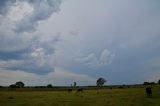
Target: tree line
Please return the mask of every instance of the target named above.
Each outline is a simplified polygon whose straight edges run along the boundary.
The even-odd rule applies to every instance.
[[[25,87],[25,84],[21,81],[19,81],[13,84],[9,85],[10,88],[21,88]],[[97,79],[96,82],[96,86],[99,87],[103,86],[107,81],[107,80],[101,77]],[[143,85],[150,85],[159,84],[160,86],[160,78],[157,83],[153,82],[144,82]],[[35,88],[51,88],[54,86],[51,84],[49,84],[45,86],[35,86]],[[72,85],[71,83],[71,87],[74,87],[78,86],[77,85],[76,81],[75,83],[74,81],[73,86]],[[1,89],[3,86],[0,86]]]

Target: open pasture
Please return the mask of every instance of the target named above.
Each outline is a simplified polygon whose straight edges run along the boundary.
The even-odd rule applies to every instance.
[[[23,89],[25,90],[17,90],[19,89],[13,90],[0,90],[0,106],[160,106],[160,88],[158,87],[153,87],[152,92],[153,90],[153,93],[152,98],[148,98],[146,95],[145,88],[127,88],[121,89],[117,88],[111,89],[86,89],[82,91],[84,92],[78,92],[75,90],[69,92],[66,90],[59,91],[51,90],[38,90],[40,91],[32,90],[27,90],[28,88]]]

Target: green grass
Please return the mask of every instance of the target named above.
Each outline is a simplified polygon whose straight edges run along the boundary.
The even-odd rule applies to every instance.
[[[145,90],[144,88],[137,88],[113,89],[109,89],[89,90],[85,90],[81,93],[76,93],[76,91],[69,93],[66,91],[38,91],[12,90],[0,90],[0,106],[160,106],[160,91],[159,87],[155,87],[151,90],[153,91],[153,95],[152,98],[150,98],[146,97]]]

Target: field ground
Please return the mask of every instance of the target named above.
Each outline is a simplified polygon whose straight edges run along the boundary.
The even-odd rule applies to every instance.
[[[82,92],[78,92],[78,94],[75,90],[70,93],[69,93],[66,91],[58,91],[46,90],[38,91],[32,90],[34,91],[16,90],[0,90],[0,106],[160,106],[160,87],[153,87],[152,92],[153,90],[153,94],[152,98],[148,98],[146,95],[145,90],[145,88],[128,88],[120,89],[116,88],[112,89],[108,89],[90,90],[85,90]]]

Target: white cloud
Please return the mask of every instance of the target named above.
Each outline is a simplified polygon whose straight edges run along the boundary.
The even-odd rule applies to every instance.
[[[17,66],[18,64],[18,66],[23,64],[25,62],[21,60],[0,60],[0,68],[6,69],[4,68],[10,68],[14,66]]]
[[[46,54],[45,53],[44,49],[42,48],[35,48],[33,52],[31,54],[31,58],[38,64],[36,65],[40,65],[40,66],[45,64],[47,60],[45,59],[48,59]]]
[[[88,54],[87,56],[83,56],[83,55],[78,57],[78,58],[75,59],[75,61],[85,64],[92,68],[97,68],[106,66],[110,64],[111,64],[111,61],[112,63],[114,56],[115,58],[115,54],[108,50],[109,49],[104,49],[99,56],[93,53]]]
[[[40,30],[40,32],[35,30],[38,26],[39,21],[43,21],[50,17],[53,13],[58,12],[60,9],[61,0],[36,0],[32,1],[28,0],[16,0],[12,1],[8,0],[2,0],[0,6],[2,12],[0,12],[0,34],[1,32],[0,39],[0,51],[14,51],[23,50],[27,48],[33,44],[31,43],[36,43],[32,40],[38,39],[37,40],[43,41],[41,40],[46,37],[43,37],[42,39],[43,34]],[[55,38],[55,37],[52,32],[52,36],[49,37],[53,37],[48,40]],[[18,33],[15,31],[16,29],[18,32]],[[34,32],[29,32],[31,31],[36,31]],[[43,29],[45,29],[44,26]]]
[[[101,62],[98,62],[102,65],[105,65],[110,64],[115,56],[115,54],[110,52],[109,50],[105,49],[104,49],[101,54],[99,60]]]
[[[8,12],[7,17],[8,18],[12,21],[14,22],[19,21],[28,15],[32,12],[33,12],[33,8],[30,6],[32,5],[30,5],[26,2],[17,1],[17,3],[16,1],[14,5],[10,7],[10,11]]]
[[[36,26],[38,26],[38,22],[46,19],[50,17],[54,12],[57,12],[61,9],[59,8],[62,1],[60,0],[35,0],[33,1],[29,1],[28,3],[33,7],[33,11],[28,15],[23,18],[20,22],[17,22],[17,25],[15,30],[18,32],[26,32],[35,31]]]
[[[89,54],[85,57],[83,56],[79,58],[76,59],[77,61],[82,62],[88,62],[92,61],[95,57],[95,55],[96,54],[92,53],[90,54]]]

